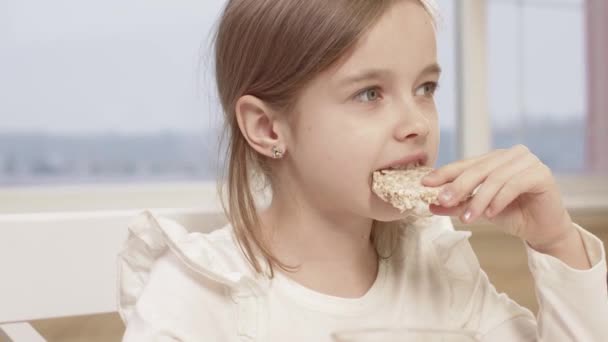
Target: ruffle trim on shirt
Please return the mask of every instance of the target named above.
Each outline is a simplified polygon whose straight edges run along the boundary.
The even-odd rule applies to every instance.
[[[204,234],[195,232],[191,233],[175,221],[163,218],[157,218],[151,211],[144,211],[135,218],[128,226],[129,234],[123,250],[119,255],[118,262],[119,312],[123,321],[127,323],[133,312],[138,299],[145,288],[153,263],[168,250],[174,253],[187,267],[207,278],[227,286],[233,299],[238,305],[237,309],[240,314],[250,313],[257,306],[256,299],[263,290],[260,284],[260,280],[254,280],[252,276],[241,271],[235,270],[236,266],[226,263],[225,252],[209,236],[214,233]],[[250,336],[255,335],[255,327],[247,324],[239,324],[240,334]]]
[[[472,299],[477,291],[479,283],[481,270],[479,262],[469,242],[469,239],[471,235],[471,231],[447,231],[435,238],[433,242],[436,247],[436,254],[442,274],[448,279],[450,313],[455,321],[468,317],[470,317],[465,320],[469,320],[472,313]]]
[[[451,321],[457,326],[464,328],[466,323],[476,319],[473,301],[479,290],[482,273],[478,259],[469,242],[472,233],[468,231],[456,231],[449,217],[434,216],[432,222],[428,222],[422,227],[416,227],[420,236],[420,241],[425,247],[433,250],[438,274],[445,282],[445,293],[437,292],[438,296],[445,295],[448,306],[447,310]]]
[[[440,216],[433,216],[421,224],[418,223],[412,226],[420,236],[421,240],[431,244],[435,252],[439,265],[445,273],[451,278],[462,280],[468,280],[475,279],[478,275],[480,269],[480,265],[476,256],[469,242],[472,233],[469,231],[455,231],[450,217]]]

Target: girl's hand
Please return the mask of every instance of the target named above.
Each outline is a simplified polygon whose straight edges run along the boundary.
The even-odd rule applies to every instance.
[[[433,187],[444,186],[439,198],[440,206],[431,205],[430,209],[435,215],[458,216],[463,223],[470,223],[479,218],[485,218],[494,223],[507,233],[525,239],[533,248],[546,249],[561,243],[576,231],[569,215],[564,206],[555,180],[550,169],[523,145],[518,145],[508,150],[497,150],[481,156],[452,163],[435,170],[423,179],[423,185]],[[479,186],[477,192],[470,198],[470,194]]]

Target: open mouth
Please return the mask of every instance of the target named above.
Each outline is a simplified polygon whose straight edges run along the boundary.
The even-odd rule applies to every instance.
[[[422,161],[418,160],[414,162],[406,164],[402,164],[391,166],[390,167],[378,170],[378,171],[395,170],[411,170],[423,166],[423,165]]]
[[[420,152],[412,153],[399,159],[395,159],[392,161],[383,165],[383,166],[375,171],[394,170],[410,170],[418,168],[422,166],[426,166],[429,158],[426,152],[422,151],[418,151]]]

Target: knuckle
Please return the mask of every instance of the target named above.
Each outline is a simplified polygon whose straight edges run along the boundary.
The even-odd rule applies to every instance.
[[[542,173],[543,172],[547,175],[552,175],[552,171],[549,166],[541,162],[540,165]]]
[[[449,190],[452,194],[454,198],[459,198],[460,196],[461,191],[462,187],[462,181],[461,179],[457,179],[450,184],[449,189]]]
[[[527,154],[521,155],[515,158],[515,161],[522,164],[522,166],[526,166],[526,168],[529,168],[534,167],[540,164],[540,161],[537,156],[531,153]]]
[[[509,151],[508,149],[500,148],[501,149],[497,149],[495,150],[496,154],[503,154]]]
[[[521,144],[516,144],[512,149],[517,152],[523,153],[527,153],[531,151],[525,145]]]
[[[485,180],[483,184],[483,188],[488,189],[497,189],[501,187],[504,183],[504,181],[501,176],[496,174],[492,174]]]
[[[472,186],[474,181],[475,181],[475,176],[469,171],[465,171],[464,173],[453,182],[453,188],[452,188],[457,197],[464,196],[464,192],[471,186]]]
[[[487,163],[481,167],[481,172],[484,178],[496,177],[496,173],[498,172],[498,164],[492,163],[493,162],[489,162]]]
[[[513,197],[518,193],[521,182],[518,178],[513,178],[505,185],[501,191],[502,192],[504,197],[512,198]]]
[[[541,160],[536,155],[532,153],[528,154],[527,156],[531,161],[535,163],[539,163],[542,164]]]

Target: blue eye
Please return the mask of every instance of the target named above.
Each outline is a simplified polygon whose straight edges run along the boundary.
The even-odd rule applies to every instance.
[[[422,85],[416,89],[415,94],[417,96],[426,96],[433,97],[439,86],[437,82],[427,82]],[[419,92],[422,91],[422,93]]]
[[[372,102],[377,101],[380,97],[380,90],[376,87],[372,87],[374,88],[369,88],[364,90],[356,95],[354,99],[364,102]]]

